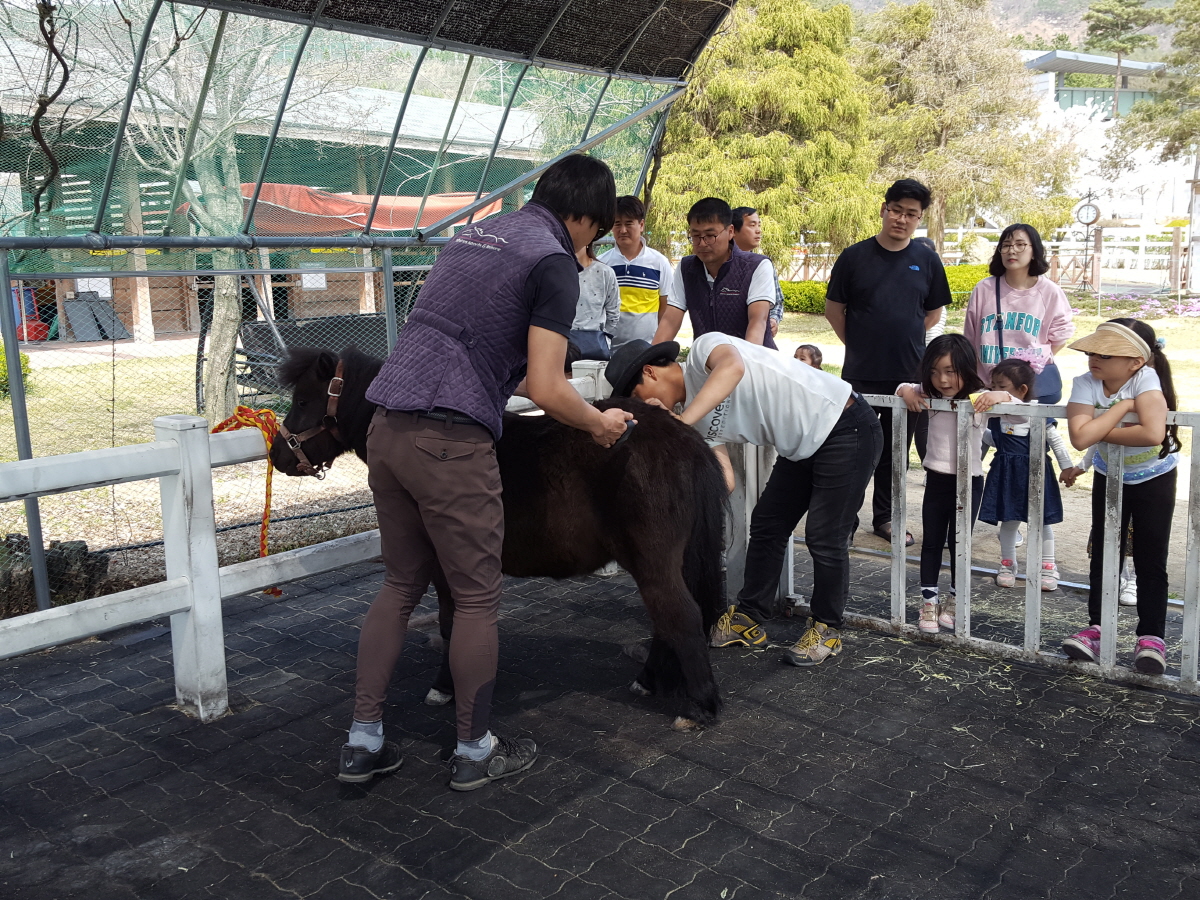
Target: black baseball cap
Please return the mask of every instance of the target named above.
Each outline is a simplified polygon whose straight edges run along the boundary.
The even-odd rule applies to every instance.
[[[676,341],[667,341],[652,345],[643,340],[635,339],[620,346],[613,354],[605,369],[605,377],[612,387],[612,396],[621,397],[629,397],[644,366],[652,361],[665,358],[675,360],[678,356],[681,347]]]

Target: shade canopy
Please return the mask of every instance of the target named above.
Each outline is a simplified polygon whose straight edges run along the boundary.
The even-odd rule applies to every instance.
[[[1103,56],[1060,50],[1054,50],[1027,60],[1024,65],[1028,69],[1044,72],[1090,74],[1116,76],[1118,72],[1116,57]],[[1165,64],[1144,62],[1122,59],[1120,65],[1120,74],[1128,76],[1145,76],[1165,68]]]
[[[684,75],[731,8],[735,0],[625,0],[617,5],[581,0],[249,0],[181,0],[185,3],[324,28],[521,62],[672,81]]]

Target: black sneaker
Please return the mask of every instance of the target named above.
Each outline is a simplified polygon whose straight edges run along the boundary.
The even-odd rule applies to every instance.
[[[372,752],[363,747],[346,744],[341,748],[338,776],[339,781],[350,783],[360,783],[369,781],[376,775],[389,774],[402,766],[402,756],[397,744],[385,740],[379,751]]]
[[[538,757],[536,743],[528,738],[516,740],[495,736],[495,744],[491,753],[482,760],[476,761],[455,754],[451,762],[451,779],[449,785],[451,789],[462,791],[475,790],[495,780],[525,771],[531,767]]]

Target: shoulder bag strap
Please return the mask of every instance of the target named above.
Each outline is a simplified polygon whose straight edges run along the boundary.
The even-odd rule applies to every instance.
[[[996,275],[995,280],[996,316],[996,320],[995,331],[998,348],[998,361],[1003,360],[1004,356],[1003,340],[1002,336],[1003,328],[1003,317],[1000,298],[1000,277]]]

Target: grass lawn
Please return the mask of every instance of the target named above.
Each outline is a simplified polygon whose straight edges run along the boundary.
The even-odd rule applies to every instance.
[[[34,370],[27,398],[34,456],[54,455],[130,444],[153,440],[153,418],[165,414],[194,413],[195,360],[191,356],[149,358]],[[0,403],[0,462],[17,459],[11,404],[6,400]]]

